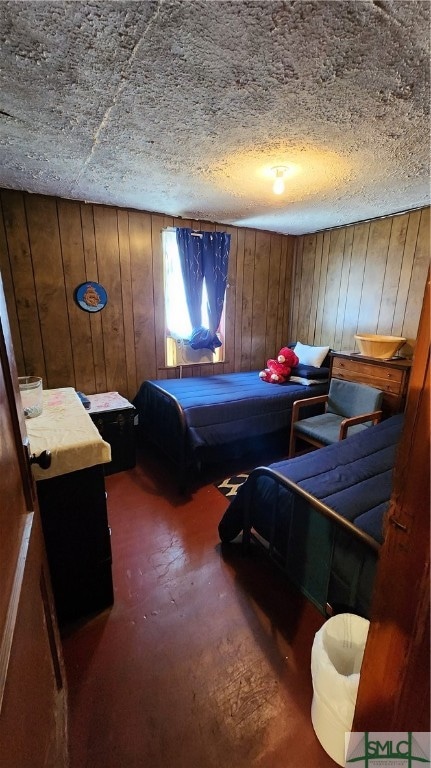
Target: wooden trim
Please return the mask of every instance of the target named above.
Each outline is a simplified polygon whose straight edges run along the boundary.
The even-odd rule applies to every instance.
[[[399,446],[394,470],[393,491],[385,526],[385,540],[382,546],[375,584],[370,627],[362,667],[353,727],[353,731],[429,731],[430,662],[429,649],[430,587],[429,578],[430,556],[430,475],[429,471],[430,455],[430,329],[429,325],[430,309],[429,281],[428,277],[406,407],[405,423]]]
[[[34,516],[34,512],[29,512],[25,518],[21,536],[21,540],[17,558],[15,572],[6,617],[5,625],[0,647],[0,715],[5,689],[8,669],[12,644],[14,636],[22,585],[27,557]]]
[[[63,680],[59,655],[55,629],[55,621],[53,615],[52,603],[43,566],[42,565],[40,576],[40,587],[48,638],[57,690],[60,691],[63,687]]]

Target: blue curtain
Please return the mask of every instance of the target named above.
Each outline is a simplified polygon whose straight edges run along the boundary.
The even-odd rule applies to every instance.
[[[200,246],[200,238],[191,235],[192,230],[187,228],[176,228],[176,237],[180,260],[187,305],[190,317],[191,324],[193,329],[201,326],[201,315],[202,295],[203,279],[202,250]]]
[[[186,299],[192,326],[192,333],[190,339],[190,346],[194,349],[200,349],[207,348],[214,352],[217,347],[221,346],[221,342],[216,333],[221,318],[227,281],[229,251],[231,236],[225,233],[213,232],[202,232],[198,236],[192,235],[192,230],[185,228],[177,228],[176,235],[185,289]],[[203,280],[205,279],[208,301],[209,328],[203,327],[201,313]]]

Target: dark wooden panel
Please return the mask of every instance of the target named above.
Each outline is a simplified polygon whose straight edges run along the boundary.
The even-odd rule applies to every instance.
[[[308,235],[303,238],[303,246],[300,273],[298,268],[297,282],[295,288],[295,295],[297,299],[298,310],[297,313],[298,335],[298,340],[302,341],[308,337],[310,314],[312,299],[314,268],[316,252],[316,235]]]
[[[388,267],[385,273],[379,312],[377,328],[377,333],[381,334],[385,334],[387,329],[393,327],[394,313],[397,295],[400,282],[400,276],[403,259],[403,252],[409,216],[406,214],[393,219],[388,251]]]
[[[323,328],[323,320],[325,304],[326,282],[327,281],[329,257],[330,241],[330,233],[328,232],[323,233],[321,269],[320,270],[320,279],[318,288],[317,305],[316,323],[314,340],[308,339],[309,343],[313,343],[317,345],[325,344],[325,338],[322,332]],[[304,340],[305,344],[307,341],[305,338]]]
[[[233,290],[235,294],[235,315],[233,327],[225,330],[234,331],[235,346],[233,370],[241,370],[242,356],[243,302],[244,274],[245,242],[246,231],[239,228],[238,232],[236,258],[235,264],[231,263],[230,269],[235,276],[232,283],[231,291]]]
[[[328,261],[328,265],[324,303],[324,311],[322,321],[322,332],[321,337],[322,343],[334,347],[335,332],[338,306],[340,295],[340,280],[342,272],[345,237],[345,229],[341,229],[330,232],[330,256]]]
[[[268,303],[269,257],[270,236],[267,233],[256,231],[256,247],[254,257],[254,273],[253,296],[251,350],[251,369],[260,369],[265,367],[266,355],[265,357],[266,344],[267,322],[268,312],[272,310]],[[275,355],[275,350],[271,357]]]
[[[282,310],[280,291],[281,243],[281,237],[276,235],[271,235],[270,240],[269,266],[267,299],[266,322],[265,345],[262,362],[260,364],[259,368],[266,368],[266,359],[276,357],[279,350],[282,345],[278,345],[277,334],[277,330],[280,313]]]
[[[302,237],[295,240],[294,254],[294,258],[292,279],[291,310],[291,325],[293,332],[292,341],[298,341],[305,342],[305,339],[300,338],[301,334],[298,321],[299,315],[300,289],[303,258],[303,251],[304,241]]]
[[[1,194],[0,196],[0,271],[5,294],[8,298],[7,304],[7,308],[12,337],[14,341],[14,351],[17,370],[21,372],[25,372],[24,356],[23,352],[21,336],[14,290],[12,272],[9,257],[8,247],[4,222],[2,207]]]
[[[119,255],[117,209],[100,206],[94,206],[95,237],[98,266],[99,280],[107,292],[108,300],[106,307],[101,313],[104,342],[104,350],[108,390],[118,391],[124,396],[127,392],[127,384],[124,331],[122,307],[121,279]]]
[[[85,265],[86,269],[86,279],[92,281],[99,282],[94,228],[93,205],[81,204],[80,208]],[[95,390],[87,393],[102,392],[107,391],[106,367],[105,362],[102,323],[101,313],[94,313],[89,318],[92,342],[92,348],[95,377]]]
[[[77,286],[86,280],[80,209],[80,204],[72,201],[58,200],[58,215],[66,294],[66,303],[69,319],[73,361],[75,376],[74,384],[78,390],[89,393],[93,393],[96,387],[93,354],[92,339],[89,313],[83,311],[74,300],[74,292]]]
[[[254,280],[254,259],[256,239],[256,234],[254,230],[247,229],[245,236],[243,271],[242,315],[241,340],[241,357],[240,370],[251,370],[252,319]]]
[[[363,333],[377,333],[378,313],[380,301],[376,302],[376,297],[380,298],[382,294],[388,255],[389,242],[391,233],[392,219],[385,219],[381,221],[371,222],[364,276],[364,285],[365,289],[362,293],[358,322],[358,332]]]
[[[279,272],[278,295],[277,299],[278,303],[277,320],[275,331],[275,347],[278,351],[283,346],[290,341],[289,329],[290,309],[291,281],[290,281],[293,258],[287,247],[293,242],[293,238],[287,238],[280,236],[279,245]]]
[[[238,241],[238,230],[232,227],[226,227],[222,225],[216,225],[215,230],[225,232],[231,236],[228,269],[228,273],[224,307],[225,311],[224,363],[223,368],[223,373],[232,372],[234,369],[235,345],[235,325],[236,303],[235,278],[235,271],[237,255]]]
[[[309,236],[302,236],[296,239],[296,262],[294,288],[292,296],[292,333],[305,343],[328,344],[333,348],[355,350],[356,346],[355,333],[374,333],[402,335],[410,342],[402,351],[407,354],[413,351],[430,252],[429,207],[419,211],[320,233],[316,237],[323,237],[321,252],[318,240],[314,249]],[[299,306],[305,291],[305,304],[311,308],[307,327],[304,326],[305,306]],[[313,282],[310,302],[307,285],[308,280]]]
[[[144,379],[157,378],[157,369],[155,355],[154,335],[155,331],[154,325],[152,257],[151,218],[150,214],[143,214],[132,211],[129,215],[129,230],[133,302],[136,364],[138,386]]]
[[[165,367],[165,334],[166,330],[164,296],[164,273],[162,239],[162,229],[173,226],[173,218],[167,217],[152,215],[152,231],[151,235],[152,255],[152,264],[154,295],[154,315],[155,331],[154,335],[155,355],[157,371]]]
[[[347,288],[349,280],[353,242],[353,228],[350,227],[345,230],[345,237],[344,241],[342,265],[339,288],[339,293],[335,326],[335,330],[332,344],[332,348],[339,349],[341,345],[345,320],[346,306]]]
[[[20,339],[13,337],[14,347],[22,343],[24,369],[17,370],[20,375],[41,375],[46,386],[46,371],[40,324],[36,299],[36,290],[24,203],[24,197],[22,193],[12,191],[10,192],[2,191],[2,204],[7,241],[14,291],[14,296],[6,295],[8,306],[15,301],[20,333]],[[5,283],[5,291],[9,287]],[[15,328],[11,327],[12,333]]]
[[[134,340],[134,330],[133,301],[131,269],[129,233],[129,220],[127,211],[118,210],[118,234],[120,265],[122,309],[124,334],[124,348],[126,363],[127,393],[137,391],[138,385],[136,371],[136,362]]]
[[[307,338],[314,340],[315,336],[318,305],[318,289],[320,282],[320,276],[322,263],[323,233],[318,233],[315,237],[315,249],[313,269],[312,287]]]
[[[353,226],[353,234],[351,264],[347,289],[343,331],[340,346],[341,349],[354,349],[354,335],[357,331],[360,306],[362,294],[364,287],[364,278],[365,264],[369,235],[370,224],[369,223]]]
[[[286,339],[293,342],[294,338],[291,327],[291,298],[293,294],[294,286],[294,267],[295,239],[294,237],[283,238],[282,250],[284,257],[285,267],[284,282],[284,302],[283,309],[284,313],[283,320],[283,325],[281,329],[281,336],[282,346]]]
[[[182,367],[182,375],[196,377],[214,372],[261,369],[268,358],[273,357],[282,345],[299,339],[304,343],[325,344],[344,349],[355,349],[354,334],[367,322],[380,332],[415,336],[429,252],[429,209],[370,223],[300,237],[284,236],[266,232],[147,213],[65,201],[2,190],[4,229],[0,231],[0,259],[6,274],[5,285],[12,318],[12,331],[23,373],[43,375],[45,386],[72,384],[89,393],[114,389],[132,400],[143,378],[176,377],[179,369],[166,369],[164,359],[164,314],[161,230],[167,226],[192,226],[197,229],[228,231],[231,235],[228,287],[226,294],[225,363]],[[103,312],[86,315],[74,305],[71,298],[75,285],[88,279],[100,282],[108,289],[108,305]],[[25,202],[30,213],[27,223]]]
[[[394,316],[392,327],[392,334],[401,336],[404,321],[406,305],[407,304],[411,272],[413,268],[416,245],[421,215],[421,211],[415,211],[408,216],[406,236],[403,251],[403,257],[400,276],[399,286],[396,300]]]
[[[430,208],[422,211],[419,225],[418,234],[415,251],[415,256],[412,268],[402,330],[402,335],[408,340],[415,339],[417,330],[417,319],[420,314],[423,301],[424,289],[424,275],[429,268],[430,256]]]
[[[57,207],[55,198],[30,195],[25,197],[26,215],[34,276],[37,307],[40,327],[35,327],[32,334],[37,339],[40,331],[44,353],[46,372],[45,387],[51,388],[75,385],[75,373],[73,363],[70,327],[64,278],[64,270],[61,250]]]

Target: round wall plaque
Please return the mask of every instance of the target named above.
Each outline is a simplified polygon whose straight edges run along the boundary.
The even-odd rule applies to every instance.
[[[85,311],[90,312],[97,312],[102,310],[106,306],[107,300],[107,294],[103,286],[98,283],[90,281],[81,284],[75,289],[74,298],[79,307]]]

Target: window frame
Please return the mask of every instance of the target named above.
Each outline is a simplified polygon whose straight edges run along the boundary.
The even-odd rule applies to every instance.
[[[226,293],[220,324],[216,332],[222,343],[214,352],[208,349],[195,350],[191,348],[187,334],[179,331],[184,329],[170,327],[172,318],[169,314],[169,292],[174,289],[170,281],[174,280],[175,291],[178,292],[178,280],[181,279],[181,284],[184,288],[178,255],[178,263],[175,267],[174,278],[169,278],[169,265],[168,258],[172,258],[169,252],[167,237],[176,244],[176,228],[164,228],[162,232],[163,284],[164,332],[165,362],[166,367],[175,367],[183,365],[192,365],[210,363],[223,363],[225,359],[225,332],[226,310]],[[202,303],[203,325],[208,319],[206,305],[206,286],[204,277]],[[182,311],[188,314],[184,291],[181,300]],[[196,231],[192,234],[199,237],[200,233]],[[192,330],[189,320],[189,337]]]

